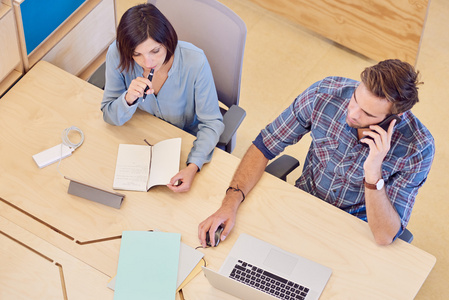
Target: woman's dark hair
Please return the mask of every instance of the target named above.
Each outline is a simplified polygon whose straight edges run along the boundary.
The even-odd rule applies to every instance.
[[[403,62],[397,59],[392,59],[388,60],[382,61],[376,65],[366,68],[361,74],[361,79],[362,81],[371,93],[380,98],[385,98],[393,104],[392,109],[392,113],[395,114],[401,113],[411,109],[419,100],[418,97],[418,89],[417,85],[422,84],[418,78],[419,72],[415,70],[413,66],[406,62]]]
[[[117,30],[117,37],[116,41],[120,55],[120,62],[119,67],[120,71],[129,71],[134,65],[133,55],[135,50],[138,45],[150,38],[166,47],[167,53],[164,64],[168,62],[173,55],[178,41],[177,35],[173,27],[164,15],[152,4],[140,4],[129,9],[124,13],[119,23]]]

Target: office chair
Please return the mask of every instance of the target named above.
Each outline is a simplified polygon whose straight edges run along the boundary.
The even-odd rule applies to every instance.
[[[175,29],[179,40],[190,42],[204,51],[211,67],[219,100],[226,108],[221,107],[225,129],[221,136],[217,146],[231,153],[235,147],[237,130],[246,115],[246,111],[238,106],[239,102],[241,77],[243,58],[247,29],[242,19],[230,9],[216,0],[148,0],[148,3],[154,4],[167,18]]]
[[[286,181],[286,176],[290,173],[300,165],[298,160],[291,156],[285,154],[283,155],[272,162],[266,167],[265,172],[266,172],[283,180],[284,181]]]
[[[92,84],[102,89],[104,89],[105,85],[105,63],[102,64],[102,65],[95,70],[93,74],[89,77],[87,81]]]
[[[398,238],[403,240],[408,243],[411,243],[413,240],[413,235],[408,229],[404,229],[404,230]]]

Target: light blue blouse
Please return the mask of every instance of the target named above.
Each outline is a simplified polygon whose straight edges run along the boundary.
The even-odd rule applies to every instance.
[[[168,77],[157,95],[147,95],[144,102],[140,97],[135,104],[129,106],[125,99],[126,92],[133,79],[143,76],[143,68],[136,64],[133,69],[128,72],[119,72],[118,67],[120,60],[119,52],[115,42],[109,47],[106,59],[106,81],[103,99],[101,105],[104,120],[110,124],[120,126],[129,121],[137,109],[143,110],[184,130],[196,136],[192,149],[188,156],[187,163],[194,163],[201,169],[203,164],[210,161],[214,149],[224,128],[218,104],[218,100],[211,70],[204,52],[190,43],[179,41],[175,50],[173,64],[168,73]]]

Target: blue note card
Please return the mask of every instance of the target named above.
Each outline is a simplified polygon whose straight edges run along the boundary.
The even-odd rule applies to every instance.
[[[144,299],[164,300],[175,299],[176,294],[178,265],[179,263],[180,243],[181,235],[177,233],[138,231],[124,231],[122,236],[114,296],[114,300],[127,300],[131,299],[135,300]]]

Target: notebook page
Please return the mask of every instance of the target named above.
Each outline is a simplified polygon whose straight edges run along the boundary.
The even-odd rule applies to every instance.
[[[162,141],[153,146],[153,149],[151,165],[150,175],[148,183],[148,188],[157,185],[164,185],[168,184],[173,176],[179,172],[181,142],[181,138],[175,138]]]
[[[115,173],[113,187],[114,189],[123,190],[147,191],[146,186],[149,174],[150,158],[150,151],[151,147],[146,145],[140,145],[120,144],[118,152]]]

